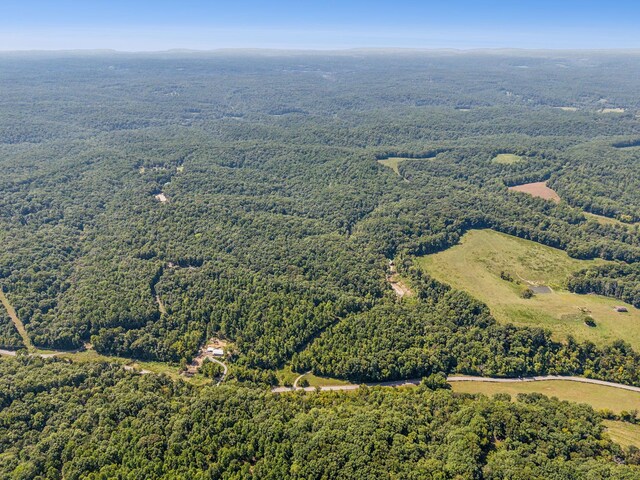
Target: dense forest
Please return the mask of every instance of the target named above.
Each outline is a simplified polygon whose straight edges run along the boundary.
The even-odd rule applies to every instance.
[[[387,259],[400,255],[420,255],[449,247],[469,228],[487,227],[560,248],[579,258],[601,257],[635,263],[640,257],[639,228],[598,224],[582,215],[582,208],[633,221],[638,190],[630,183],[615,191],[600,182],[617,175],[633,183],[634,151],[623,147],[640,135],[635,92],[640,62],[635,56],[552,57],[416,55],[193,55],[179,56],[3,56],[2,109],[0,204],[4,248],[0,255],[0,282],[36,346],[71,350],[89,342],[101,353],[177,362],[190,360],[204,340],[215,333],[235,341],[237,364],[253,368],[279,368],[322,332],[348,318],[384,309],[392,295],[384,280]],[[549,178],[567,200],[559,205],[505,190],[507,185]],[[375,161],[386,156],[413,157],[399,165],[400,178]],[[490,159],[506,151],[525,159],[513,165],[495,164]],[[627,108],[624,114],[600,114],[606,105]],[[598,76],[612,68],[619,73],[613,81]],[[578,92],[572,86],[579,79],[587,90]],[[604,151],[608,169],[597,167]],[[592,205],[579,200],[591,191]],[[575,112],[554,108],[568,105],[578,108]],[[604,176],[585,178],[586,170]]]
[[[553,400],[537,394],[519,396],[515,402],[506,394],[489,397],[454,394],[445,389],[432,390],[429,386],[398,390],[378,388],[349,393],[293,394],[275,395],[256,388],[231,384],[220,387],[197,387],[160,376],[131,374],[105,364],[77,365],[32,359],[0,361],[0,476],[15,479],[38,478],[56,479],[147,478],[231,479],[250,478],[290,479],[300,478],[372,479],[379,478],[436,479],[576,478],[621,479],[640,479],[640,453],[637,448],[624,449],[608,440],[598,415],[588,406]]]
[[[566,282],[572,291],[617,297],[640,308],[638,288],[640,253],[640,55],[584,52],[394,52],[349,52],[340,53],[240,52],[188,54],[0,54],[0,285],[35,348],[66,350],[92,348],[101,354],[187,365],[211,336],[228,341],[229,385],[200,387],[154,375],[134,376],[104,364],[47,362],[33,356],[0,362],[0,477],[22,478],[375,478],[392,471],[397,478],[515,478],[525,470],[530,478],[640,478],[638,451],[624,451],[604,438],[598,415],[588,408],[530,395],[517,400],[474,398],[422,387],[409,391],[369,389],[352,394],[272,395],[265,390],[282,367],[361,382],[458,373],[509,377],[534,374],[574,374],[640,386],[640,355],[620,338],[604,346],[553,337],[547,330],[498,323],[485,305],[414,268],[412,258],[453,247],[469,229],[488,228],[564,250],[573,258],[614,260],[612,264],[575,273]],[[0,349],[19,350],[25,345],[4,308],[0,310]],[[508,190],[511,185],[545,181],[559,193],[559,203]],[[399,301],[388,281],[390,259],[416,295]],[[218,364],[205,364],[203,375],[217,377]],[[514,154],[515,162],[494,162],[499,154]],[[378,161],[398,157],[397,171]]]

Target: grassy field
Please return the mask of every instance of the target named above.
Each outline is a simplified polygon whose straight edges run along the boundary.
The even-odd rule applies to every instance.
[[[571,272],[605,261],[597,260],[590,261],[571,259],[565,252],[490,230],[475,230],[469,232],[462,238],[461,243],[445,251],[419,258],[418,264],[433,277],[454,287],[466,291],[488,305],[496,319],[501,322],[510,322],[521,325],[538,326],[550,329],[558,340],[564,340],[569,333],[580,340],[588,340],[601,345],[617,339],[624,339],[636,349],[640,348],[640,310],[628,305],[629,313],[614,313],[613,306],[624,304],[616,299],[593,295],[579,295],[568,292],[563,287],[566,279]],[[534,295],[531,299],[523,299],[520,294],[529,285],[545,285],[551,287],[552,293]],[[584,324],[585,315],[585,311],[596,321],[597,327],[590,327]],[[501,279],[501,272],[505,272],[512,277],[513,282]]]
[[[284,386],[292,386],[294,381],[300,374],[292,371],[288,365],[281,369],[276,371],[276,375],[279,381],[279,385]]]
[[[637,409],[640,405],[640,393],[606,386],[559,380],[552,380],[548,381],[505,383],[479,382],[475,381],[451,382],[453,391],[463,393],[480,393],[491,396],[497,393],[509,393],[514,399],[518,393],[540,393],[547,396],[578,403],[587,403],[597,410],[607,409],[616,413]]]
[[[583,213],[587,219],[593,219],[599,223],[605,225],[619,225],[624,226],[628,228],[632,228],[638,224],[626,223],[621,221],[614,218],[607,217],[600,215],[595,214],[588,212],[583,212]]]
[[[613,441],[623,446],[628,446],[632,445],[640,448],[640,425],[631,424],[624,422],[606,420],[603,422],[607,429],[607,433]]]
[[[518,163],[524,160],[522,157],[514,154],[499,154],[492,159],[492,163],[502,164],[506,164],[508,165]]]

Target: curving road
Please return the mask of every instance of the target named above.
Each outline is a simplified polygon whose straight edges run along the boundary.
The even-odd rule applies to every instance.
[[[632,391],[640,393],[640,387],[631,386],[607,381],[574,376],[558,376],[551,375],[547,376],[542,376],[511,378],[478,377],[470,376],[453,376],[447,377],[447,382],[459,382],[468,381],[483,382],[506,383],[545,381],[559,380],[593,384]],[[358,389],[363,385],[369,387],[381,386],[394,387],[414,385],[419,385],[422,379],[409,379],[395,381],[366,383],[361,385],[342,385],[315,387],[290,387],[279,387],[272,389],[272,393],[282,393],[296,390],[307,391],[315,391],[319,389],[321,391],[346,391]]]
[[[222,366],[223,368],[223,373],[216,385],[216,386],[220,385],[225,378],[228,372],[228,368],[226,364],[219,360],[211,356],[210,360]]]
[[[298,383],[302,378],[308,374],[312,373],[313,372],[309,371],[298,376],[295,380],[292,387],[294,390],[303,387],[298,387]]]

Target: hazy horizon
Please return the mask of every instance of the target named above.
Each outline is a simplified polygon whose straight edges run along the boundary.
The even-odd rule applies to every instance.
[[[626,1],[612,3],[570,0],[560,3],[547,0],[532,2],[482,1],[459,0],[446,3],[406,1],[365,2],[360,0],[346,3],[331,1],[320,4],[301,4],[289,0],[266,3],[253,0],[236,2],[232,5],[198,0],[179,3],[142,0],[134,4],[122,0],[82,3],[71,0],[62,0],[54,3],[41,0],[28,0],[21,2],[9,2],[0,8],[0,51],[113,50],[127,52],[154,52],[172,50],[192,50],[207,51],[223,49],[340,50],[359,48],[453,49],[602,50],[640,48],[640,5]]]

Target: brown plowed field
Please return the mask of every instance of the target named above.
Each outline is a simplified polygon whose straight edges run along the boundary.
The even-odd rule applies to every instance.
[[[560,202],[560,198],[558,194],[553,190],[551,188],[547,187],[546,182],[535,182],[531,183],[525,184],[509,187],[509,190],[527,193],[533,196],[538,197],[558,203]]]

